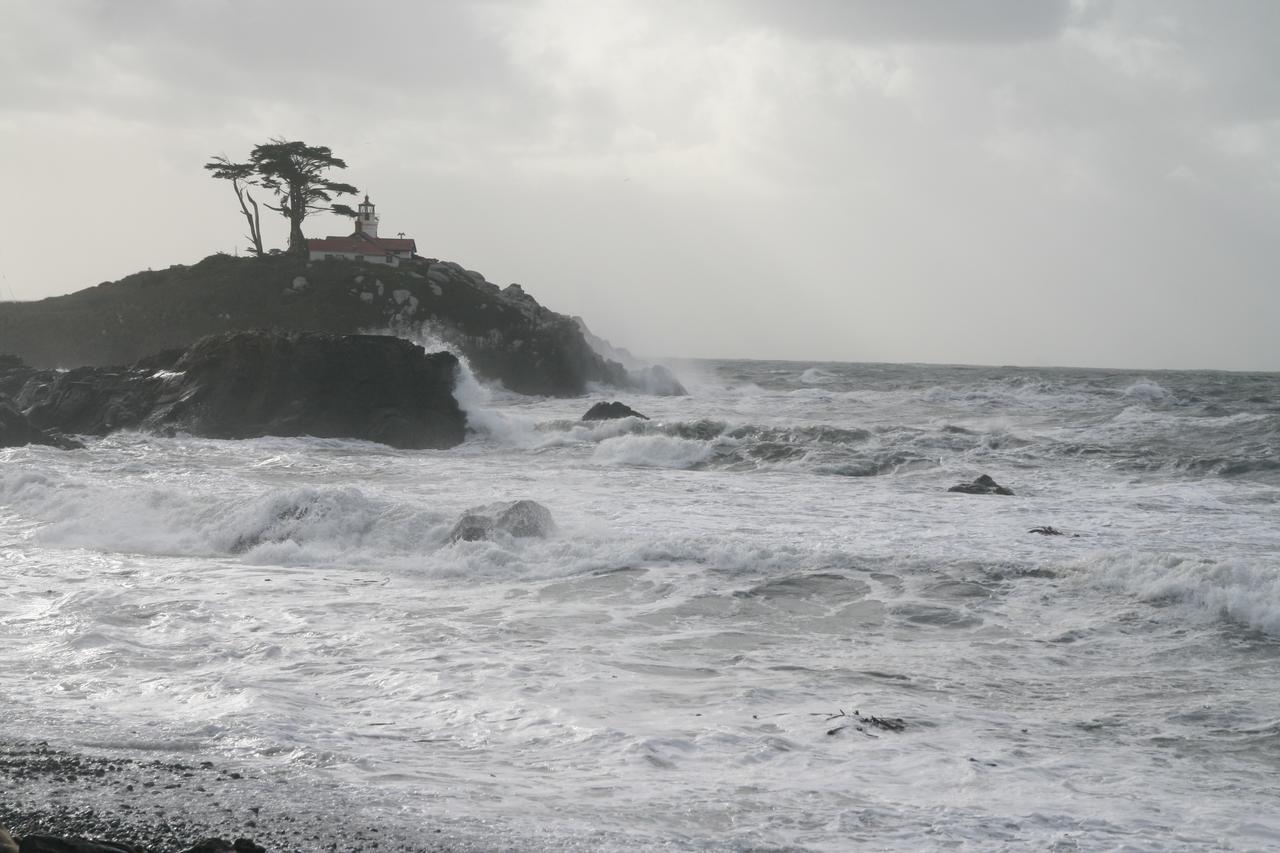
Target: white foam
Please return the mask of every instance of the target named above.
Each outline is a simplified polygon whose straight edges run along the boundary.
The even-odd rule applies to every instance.
[[[627,435],[605,440],[598,445],[593,454],[593,460],[600,464],[607,465],[685,469],[707,462],[721,449],[737,443],[723,437],[714,441],[702,441],[662,435]]]
[[[817,367],[812,367],[803,371],[799,377],[799,381],[805,384],[826,384],[839,380],[836,375]]]
[[[1122,392],[1124,396],[1130,397],[1150,402],[1162,402],[1170,399],[1172,395],[1167,390],[1157,383],[1146,378],[1128,385]]]
[[[1180,430],[1173,415],[1091,375],[1079,381],[1048,371],[1043,382],[898,371],[911,381],[863,382],[880,369],[830,366],[843,383],[800,388],[803,365],[724,364],[720,386],[636,406],[655,419],[580,423],[585,401],[517,397],[463,373],[459,389],[474,435],[453,451],[399,451],[363,443],[294,438],[233,442],[112,435],[75,454],[33,449],[0,451],[0,668],[8,675],[4,714],[13,730],[157,749],[175,748],[248,767],[243,784],[287,762],[292,791],[311,781],[366,791],[376,819],[437,825],[455,815],[490,828],[484,847],[606,850],[716,848],[1049,849],[1066,839],[1088,849],[1162,845],[1197,851],[1271,840],[1272,768],[1265,763],[1274,713],[1274,644],[1237,626],[1277,632],[1275,487],[1118,466],[1110,452],[1055,454],[1055,445],[1191,457],[1217,433]],[[550,508],[559,532],[551,537],[447,544],[448,529],[468,507],[525,497]],[[980,472],[1013,486],[1016,498],[985,499],[946,494],[946,486]],[[826,715],[855,710],[905,719],[904,732],[838,728]],[[876,478],[815,477],[822,466],[862,464],[887,471]],[[1147,448],[1144,431],[1168,428],[1169,445]],[[1052,524],[1070,535],[1046,538],[1026,531]],[[1170,762],[1170,743],[1195,760]],[[1214,430],[1239,430],[1230,414]],[[1205,788],[1205,772],[1230,781]]]
[[[1223,619],[1274,635],[1280,635],[1280,566],[1246,558],[1217,560],[1180,555],[1136,552],[1127,554],[1096,557],[1083,564],[1099,584],[1131,594],[1144,601],[1161,604],[1174,603],[1194,617],[1205,619]]]

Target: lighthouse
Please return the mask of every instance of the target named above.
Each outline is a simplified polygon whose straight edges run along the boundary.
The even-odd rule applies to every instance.
[[[358,204],[357,215],[355,222],[355,233],[364,234],[376,239],[378,235],[378,218],[375,212],[375,205],[371,203],[367,194],[366,194],[362,203]]]
[[[307,240],[310,260],[344,260],[398,266],[413,259],[417,250],[415,241],[402,235],[398,238],[379,238],[378,233],[379,219],[367,194],[357,208],[354,231],[350,236],[333,236]]]

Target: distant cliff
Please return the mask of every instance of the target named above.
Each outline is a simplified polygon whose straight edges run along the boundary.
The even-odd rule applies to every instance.
[[[311,262],[282,255],[257,259],[214,255],[194,265],[143,272],[67,295],[37,301],[0,304],[0,353],[11,352],[38,368],[128,364],[160,350],[186,347],[206,335],[252,329],[311,330],[346,334],[387,329],[409,336],[425,332],[461,350],[477,374],[521,393],[567,396],[583,394],[589,381],[624,387],[634,382],[624,367],[595,353],[574,319],[544,308],[515,284],[503,289],[454,263],[418,258],[400,267],[336,260]]]

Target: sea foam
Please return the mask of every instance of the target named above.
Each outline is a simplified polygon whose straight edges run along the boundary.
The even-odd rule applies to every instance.
[[[1125,592],[1147,602],[1158,604],[1175,604],[1194,616],[1203,619],[1221,619],[1280,637],[1280,566],[1242,557],[1224,560],[1140,552],[1100,557],[1085,565],[1100,585]]]

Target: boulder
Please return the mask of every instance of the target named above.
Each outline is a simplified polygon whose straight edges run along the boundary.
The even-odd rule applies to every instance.
[[[985,495],[990,494],[1010,496],[1014,494],[1012,490],[997,483],[989,476],[985,474],[968,483],[961,483],[949,488],[948,492]]]
[[[33,427],[99,436],[120,429],[138,429],[168,434],[183,432],[205,437],[235,439],[265,436],[308,436],[365,439],[407,449],[452,447],[465,439],[465,418],[453,396],[458,360],[449,353],[426,354],[421,347],[399,338],[368,335],[337,335],[318,332],[255,332],[230,332],[204,338],[180,355],[166,352],[143,360],[130,368],[81,368],[31,380],[42,387],[24,388],[22,395],[34,401],[25,414]]]
[[[450,534],[450,542],[489,540],[499,534],[525,538],[530,537],[545,538],[556,530],[551,512],[545,507],[531,500],[518,500],[511,502],[501,502],[468,509],[455,525]]]
[[[615,401],[611,402],[600,402],[595,404],[583,415],[581,420],[588,421],[618,419],[630,417],[634,417],[644,420],[650,420],[647,416],[637,412],[621,402]]]

